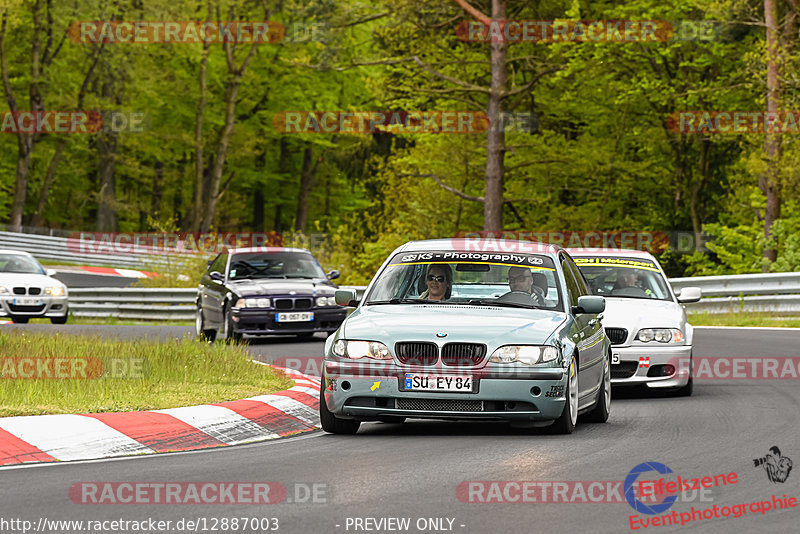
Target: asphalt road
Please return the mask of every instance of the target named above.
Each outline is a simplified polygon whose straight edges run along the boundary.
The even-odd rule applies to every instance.
[[[470,481],[622,481],[633,467],[644,461],[663,462],[684,479],[736,472],[737,482],[674,505],[667,513],[736,505],[768,499],[774,496],[800,497],[800,473],[795,469],[784,483],[770,483],[763,467],[755,467],[753,459],[764,456],[776,444],[786,458],[800,459],[800,389],[796,380],[698,382],[693,398],[658,398],[637,394],[615,395],[608,424],[580,425],[572,436],[553,436],[540,431],[511,430],[503,425],[420,422],[403,424],[365,424],[357,436],[334,436],[317,433],[265,443],[196,452],[0,470],[0,531],[4,520],[25,519],[37,524],[40,518],[83,520],[171,520],[207,518],[206,527],[225,517],[279,518],[279,532],[422,532],[451,531],[468,533],[619,532],[630,531],[629,517],[635,513],[627,503],[463,503],[456,491],[460,484]],[[282,483],[288,490],[288,500],[272,505],[142,505],[83,505],[69,500],[69,486],[80,481],[154,482],[267,481]],[[797,356],[800,345],[800,331],[697,329],[695,354],[703,356]],[[646,531],[753,532],[796,532],[799,507],[762,513],[750,510],[743,517],[713,518],[684,526],[650,527]],[[189,332],[189,328],[20,325],[10,329],[84,331],[121,337],[179,337]],[[321,354],[322,337],[306,342],[275,340],[252,343],[251,350],[266,362],[285,357],[303,359]],[[411,518],[407,530],[356,528],[356,519]],[[317,502],[299,502],[311,484],[317,484]],[[444,529],[420,528],[430,518],[444,518]]]

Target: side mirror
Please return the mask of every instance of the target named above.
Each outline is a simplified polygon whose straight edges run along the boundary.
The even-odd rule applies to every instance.
[[[678,303],[688,303],[697,302],[701,299],[702,293],[702,289],[699,287],[683,287],[677,297]]]
[[[327,279],[331,280],[336,279],[340,277],[340,274],[338,270],[332,270],[326,274],[327,278]]]
[[[604,297],[598,296],[590,296],[580,296],[578,299],[578,305],[571,308],[571,312],[573,315],[584,314],[601,314],[605,309],[605,301]]]
[[[357,295],[356,290],[352,289],[339,289],[335,291],[334,298],[337,305],[344,306],[358,306]]]
[[[213,280],[215,281],[222,282],[224,281],[224,278],[222,274],[216,271],[213,271],[209,273],[209,277]]]
[[[56,275],[57,273],[57,271],[53,269],[46,269],[46,271],[45,271],[47,276],[52,277]]]

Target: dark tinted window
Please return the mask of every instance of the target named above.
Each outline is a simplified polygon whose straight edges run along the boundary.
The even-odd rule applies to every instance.
[[[229,280],[275,278],[282,278],[313,279],[326,278],[325,273],[311,254],[299,252],[258,252],[250,253],[235,254],[231,259],[229,274]]]
[[[214,260],[209,268],[208,272],[213,272],[215,271],[224,274],[228,255],[224,253],[222,253]]]

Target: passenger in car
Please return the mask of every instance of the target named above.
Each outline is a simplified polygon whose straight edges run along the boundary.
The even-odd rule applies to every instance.
[[[442,301],[450,298],[452,291],[452,271],[450,266],[446,264],[430,264],[427,269],[425,279],[427,289],[421,294],[419,298],[437,301]]]

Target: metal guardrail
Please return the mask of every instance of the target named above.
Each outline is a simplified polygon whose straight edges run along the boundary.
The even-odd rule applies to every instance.
[[[800,272],[762,275],[740,275],[724,277],[703,277],[671,279],[670,282],[676,290],[689,286],[702,287],[704,294],[716,295],[698,302],[685,305],[688,312],[733,313],[740,311],[751,312],[800,313]],[[195,306],[196,288],[72,288],[69,292],[69,306],[74,316],[98,318],[111,317],[130,320],[169,320],[192,321],[195,316]],[[355,289],[360,299],[367,286],[339,286],[343,289]],[[780,292],[785,294],[757,294],[767,292]]]
[[[163,258],[139,254],[106,254],[82,252],[80,239],[33,234],[0,231],[0,249],[18,250],[28,252],[38,258],[53,261],[60,261],[85,265],[103,265],[144,269],[164,262]]]
[[[198,290],[191,288],[71,288],[69,292],[69,307],[73,315],[77,317],[100,318],[111,317],[128,320],[177,320],[182,321],[195,320],[195,298]]]
[[[783,273],[749,274],[742,275],[672,278],[668,280],[675,291],[689,286],[700,287],[704,297],[713,297],[747,295],[767,295],[800,294],[800,272]]]
[[[195,317],[195,301],[198,291],[193,288],[73,288],[69,289],[69,307],[72,314],[77,317],[96,318],[112,317],[125,320],[155,320],[193,321]],[[343,288],[355,289],[361,297],[366,286],[339,286]]]

